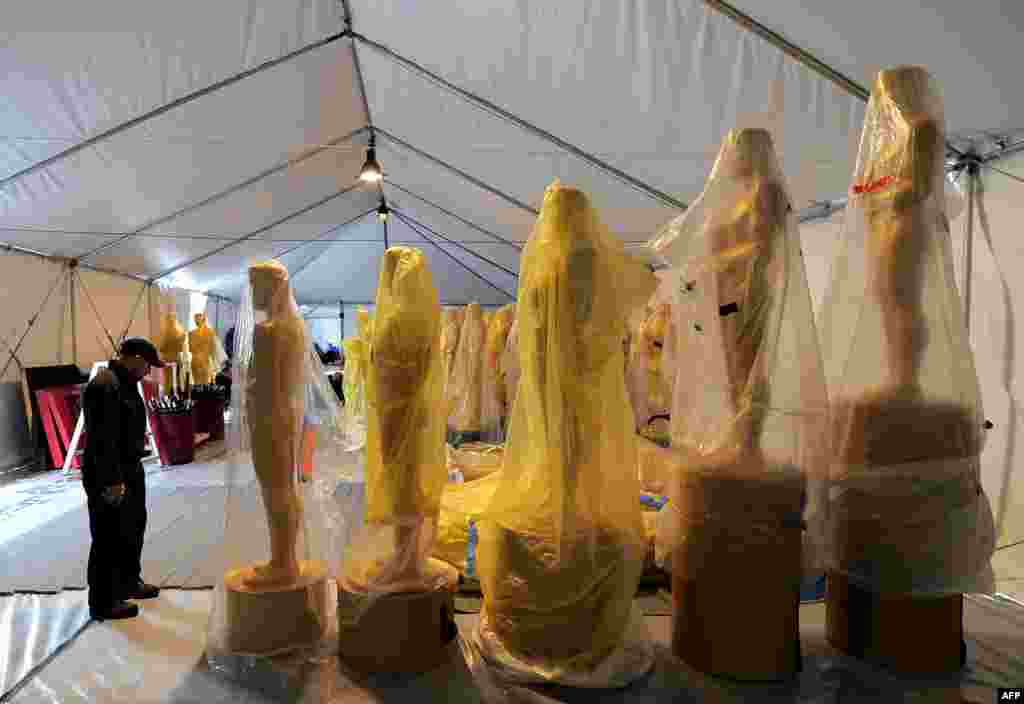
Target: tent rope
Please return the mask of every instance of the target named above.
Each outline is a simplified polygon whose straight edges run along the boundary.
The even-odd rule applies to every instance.
[[[412,229],[418,234],[434,246],[447,257],[488,286],[501,293],[514,301],[516,297],[507,291],[493,283],[460,260],[439,245],[426,234],[418,229],[416,225],[406,218],[400,212],[396,212],[397,217],[401,219]]]
[[[127,324],[121,336],[121,341],[126,339],[129,331],[134,322],[139,309],[149,285],[144,283],[141,289],[134,305]],[[218,305],[216,298],[213,304]]]
[[[427,230],[440,239],[452,245],[470,255],[517,279],[519,278],[518,273],[503,266],[483,255],[477,253],[458,242],[443,235],[411,216],[409,216],[397,209],[392,208],[392,212],[400,212],[403,216],[403,220],[410,220],[417,223],[421,227]]]
[[[118,350],[118,346],[100,314],[94,300],[80,275],[73,275],[79,286],[83,292],[93,312],[111,347],[112,354],[116,355]]]
[[[34,314],[28,319],[26,328],[19,339],[15,346],[9,350],[10,358],[0,372],[0,380],[4,377],[12,361],[17,359],[16,355],[19,350],[55,291],[65,280],[69,275],[70,269],[62,269],[56,280],[44,298],[42,303]]]

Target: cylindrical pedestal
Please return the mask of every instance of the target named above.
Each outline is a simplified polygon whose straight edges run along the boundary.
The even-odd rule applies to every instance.
[[[194,461],[195,428],[193,415],[191,411],[176,413],[155,413],[151,415],[153,430],[157,435],[161,463],[166,466],[186,464]]]
[[[681,548],[672,555],[672,593],[674,606],[672,652],[700,672],[745,681],[766,681],[793,678],[801,668],[799,637],[799,605],[802,565],[802,538],[799,520],[801,489],[799,482],[716,477],[706,477],[684,483],[676,509],[683,515],[711,514],[713,523],[690,526]],[[744,506],[748,507],[748,530],[744,531]],[[770,539],[760,536],[773,524]]]
[[[211,441],[223,440],[225,435],[225,423],[224,418],[225,402],[222,398],[207,396],[196,398],[194,410],[195,426],[195,433],[209,433]]]
[[[299,578],[287,584],[262,586],[250,586],[248,582],[256,572],[253,566],[227,572],[225,576],[227,619],[227,646],[230,651],[240,654],[271,654],[299,647],[313,646],[324,637],[327,623],[327,587],[326,566],[319,562],[301,562],[301,573]]]
[[[957,672],[965,661],[965,647],[963,639],[963,597],[959,594],[941,597],[921,598],[898,594],[875,593],[852,584],[844,575],[829,573],[826,594],[828,641],[832,646],[848,655],[864,659],[904,674],[931,675]]]
[[[431,571],[444,571],[450,577],[447,587],[432,591],[395,593],[376,596],[355,623],[351,623],[352,612],[365,596],[339,580],[339,655],[346,664],[363,672],[390,672],[415,673],[429,670],[440,664],[445,656],[445,648],[458,635],[454,619],[454,595],[459,575],[455,569],[431,558]]]

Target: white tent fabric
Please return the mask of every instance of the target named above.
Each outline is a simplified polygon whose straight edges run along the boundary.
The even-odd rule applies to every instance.
[[[555,176],[584,189],[629,250],[643,255],[641,243],[699,192],[723,133],[735,126],[771,128],[798,210],[844,196],[865,106],[857,92],[882,65],[924,63],[943,86],[952,146],[985,154],[1024,143],[1024,96],[1016,89],[1016,54],[1024,7],[1006,1],[979,6],[952,0],[912,0],[872,12],[850,2],[732,0],[732,7],[764,26],[745,24],[720,0],[561,1],[265,0],[93,2],[71,6],[60,0],[36,0],[5,8],[0,58],[0,249],[0,295],[17,304],[0,307],[0,340],[20,348],[0,381],[0,424],[16,426],[19,367],[73,361],[84,367],[108,355],[105,331],[138,333],[155,333],[152,305],[133,305],[148,282],[207,293],[221,334],[230,327],[246,264],[253,258],[279,256],[291,270],[297,296],[311,317],[335,320],[372,300],[386,230],[372,214],[383,194],[392,209],[386,241],[423,247],[445,304],[502,305],[515,293],[519,256],[547,184]],[[987,416],[993,421],[985,456],[985,478],[1006,544],[1024,537],[1012,510],[1024,497],[1011,473],[1021,454],[1016,313],[1024,302],[1014,231],[1024,185],[991,169],[1024,175],[1019,158],[982,165],[968,277],[964,279]],[[834,222],[805,223],[802,234],[812,295],[823,292],[832,258]],[[357,177],[372,132],[387,178],[380,188],[361,183]],[[801,61],[791,47],[800,47],[850,79],[846,83]],[[17,433],[0,441],[0,467],[21,456]],[[72,285],[63,258],[80,260]],[[793,45],[786,51],[768,29]]]

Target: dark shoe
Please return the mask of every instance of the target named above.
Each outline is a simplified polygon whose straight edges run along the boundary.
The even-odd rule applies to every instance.
[[[159,588],[153,585],[144,582],[140,580],[137,584],[127,590],[125,597],[127,599],[137,599],[135,600],[152,599],[158,597],[160,592]]]
[[[122,601],[109,607],[103,608],[96,608],[90,607],[90,614],[92,619],[97,621],[126,619],[136,617],[139,612],[139,608],[136,604],[131,604]]]

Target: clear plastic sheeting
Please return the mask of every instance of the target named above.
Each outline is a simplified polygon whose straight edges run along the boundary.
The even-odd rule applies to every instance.
[[[459,433],[480,433],[482,419],[481,412],[485,330],[482,311],[478,303],[472,303],[465,307],[465,313],[451,374],[451,379],[448,390],[451,408],[448,423],[450,429]]]
[[[449,307],[442,310],[440,347],[441,347],[443,385],[443,397],[445,404],[445,417],[447,418],[451,411],[451,404],[449,387],[461,330],[465,315],[465,309],[461,307]]]
[[[502,363],[509,333],[514,320],[515,310],[514,305],[509,304],[493,312],[488,319],[485,334],[481,397],[481,426],[484,440],[498,442],[503,439],[504,423],[507,413],[507,404],[506,389],[504,384]]]
[[[344,415],[352,436],[365,438],[367,419],[366,388],[370,359],[370,354],[372,319],[368,311],[360,307],[356,314],[356,335],[344,340],[343,345],[345,356],[345,364],[343,378],[343,391],[345,398]]]
[[[636,631],[632,603],[645,552],[636,468],[636,448],[625,387],[622,342],[625,321],[633,308],[644,305],[656,286],[655,276],[638,261],[631,259],[599,219],[584,192],[554,182],[545,193],[543,207],[523,255],[517,310],[519,359],[522,370],[502,468],[495,476],[498,486],[479,526],[479,573],[484,598],[480,624],[471,641],[483,659],[509,679],[590,687],[622,687],[650,669],[650,648],[641,630]]]
[[[215,587],[208,629],[207,653],[213,666],[229,675],[243,678],[261,658],[289,652],[312,657],[330,649],[333,611],[328,577],[337,570],[339,545],[332,537],[346,511],[334,497],[338,483],[358,472],[340,416],[337,399],[324,374],[290,289],[287,270],[274,260],[252,264],[236,327],[231,411],[226,466],[227,501],[224,511],[224,535],[220,550],[223,569]],[[317,439],[316,465],[309,480],[302,471],[303,443]]]
[[[671,556],[673,575],[693,580],[711,553],[791,546],[794,531],[800,532],[802,503],[815,508],[819,502],[805,499],[821,485],[827,459],[827,397],[796,220],[769,133],[761,129],[735,129],[726,136],[702,194],[683,215],[664,226],[649,244],[673,269],[663,281],[675,305],[677,356],[671,424],[672,446],[681,455],[682,473],[669,487],[670,501],[659,517],[659,560]],[[804,562],[811,562],[821,524],[820,515],[810,515]]]
[[[440,311],[437,292],[421,250],[408,247],[391,247],[384,255],[376,301],[368,382],[368,430],[366,452],[366,530],[356,538],[340,581],[346,596],[344,623],[356,623],[378,596],[392,593],[436,590],[447,586],[448,572],[439,570],[428,558],[436,533],[441,494],[447,478],[444,444],[444,418],[437,412],[441,402]]]
[[[652,299],[634,333],[630,335],[629,356],[627,363],[627,382],[636,421],[636,428],[643,436],[653,440],[668,440],[672,393],[673,369],[664,365],[664,347],[671,333],[672,321],[671,304],[659,302]]]
[[[56,595],[20,594],[0,598],[0,699],[48,658],[54,656],[65,643],[72,639],[88,625],[90,619],[86,590],[76,591],[66,591]]]
[[[513,413],[521,372],[521,367],[518,352],[518,316],[515,315],[508,335],[505,348],[502,354],[501,364],[507,404],[507,410],[510,418]]]
[[[504,704],[549,704],[596,701],[612,704],[656,704],[674,702],[719,702],[724,704],[849,702],[855,704],[929,702],[986,704],[996,701],[995,688],[1019,686],[1024,677],[1024,607],[1000,598],[967,597],[965,604],[967,662],[962,672],[950,677],[931,679],[902,678],[836,653],[825,643],[825,609],[823,603],[800,606],[803,670],[793,683],[780,685],[740,684],[699,674],[668,653],[671,616],[649,616],[643,619],[655,643],[655,663],[649,675],[620,690],[582,693],[561,687],[528,687],[502,681],[472,653],[452,646],[440,666],[428,672],[411,676],[353,677],[333,656],[313,663],[291,656],[269,658],[250,669],[245,680],[230,680],[211,672],[203,656],[205,643],[204,623],[211,604],[211,591],[165,590],[157,600],[144,602],[139,618],[91,625],[49,660],[33,662],[38,668],[10,695],[9,704],[182,704],[186,702],[252,702],[256,704],[326,704],[404,701]],[[476,615],[456,615],[459,631],[470,633],[477,623]],[[35,597],[42,603],[67,598],[63,595]],[[39,611],[27,618],[41,618]]]
[[[832,408],[832,438],[835,454],[830,475],[830,567],[867,589],[908,594],[945,594],[983,588],[976,578],[985,573],[995,543],[991,509],[980,483],[980,454],[984,440],[978,379],[955,280],[944,190],[945,129],[942,100],[933,78],[920,67],[900,67],[880,72],[873,86],[844,220],[842,241],[821,315],[823,352]]]

